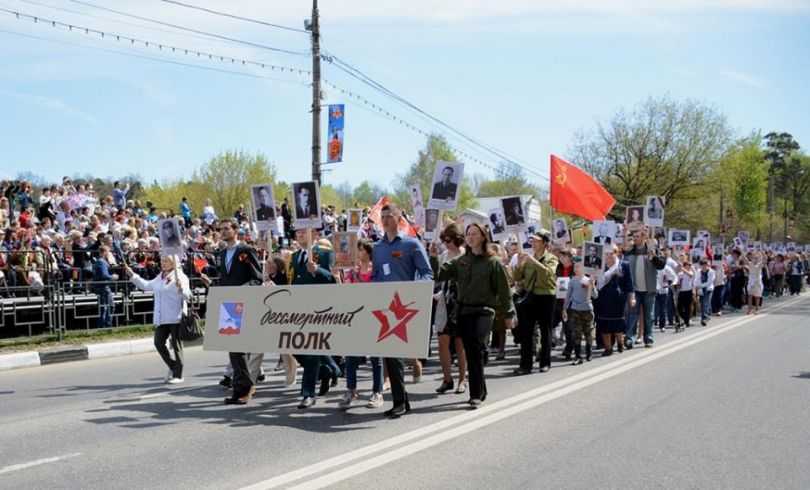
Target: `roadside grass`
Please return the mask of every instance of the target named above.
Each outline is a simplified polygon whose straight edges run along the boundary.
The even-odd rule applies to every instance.
[[[0,340],[0,354],[5,354],[17,352],[37,351],[77,345],[139,339],[153,337],[154,327],[151,323],[147,325],[136,325],[107,329],[79,330],[70,330],[65,333],[61,342],[55,334],[48,334],[32,337],[28,337]]]

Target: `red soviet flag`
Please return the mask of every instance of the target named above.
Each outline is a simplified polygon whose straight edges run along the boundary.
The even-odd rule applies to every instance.
[[[555,155],[551,155],[550,174],[550,204],[558,212],[575,215],[593,221],[605,219],[605,215],[611,210],[616,201],[596,180],[578,168]]]

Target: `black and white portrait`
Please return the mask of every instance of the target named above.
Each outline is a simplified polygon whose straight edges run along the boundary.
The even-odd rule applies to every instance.
[[[275,204],[272,185],[268,184],[256,185],[251,186],[251,190],[257,226],[260,231],[264,230],[277,228]]]
[[[319,228],[322,226],[319,190],[317,182],[313,181],[292,183],[292,191],[295,204],[294,208],[294,225],[296,229],[307,228]]]
[[[584,242],[582,246],[583,252],[583,264],[587,273],[592,274],[597,271],[601,271],[603,266],[603,245],[592,242]]]
[[[174,218],[167,218],[158,220],[158,231],[162,252],[170,254],[180,254],[182,251],[182,245],[179,221]]]
[[[439,213],[438,209],[429,208],[425,210],[425,233],[433,233],[437,229],[437,225]]]
[[[738,231],[737,236],[739,238],[743,248],[747,247],[750,237],[750,235],[748,231]]]
[[[714,260],[721,260],[723,259],[724,247],[721,245],[716,245],[712,247],[713,259]]]
[[[506,230],[506,223],[504,213],[502,208],[495,208],[488,212],[489,225],[494,239],[498,241],[501,241]]]
[[[514,227],[526,224],[527,219],[525,216],[523,206],[519,196],[514,196],[501,199],[504,214],[507,226]]]
[[[450,162],[438,161],[436,167],[432,183],[429,204],[430,208],[449,210],[454,210],[459,196],[463,170],[463,164],[455,162]]]
[[[592,241],[599,244],[612,244],[614,241],[616,233],[616,223],[611,220],[606,220],[604,221],[597,221],[593,222],[592,231]]]
[[[663,197],[655,196],[648,196],[646,200],[646,205],[644,209],[644,215],[643,220],[646,225],[652,227],[659,226],[663,226],[664,222],[664,216]]]
[[[634,231],[640,229],[644,227],[644,206],[628,206],[626,209],[625,226],[627,230]]]
[[[566,221],[563,219],[559,218],[553,220],[552,227],[553,227],[552,234],[552,241],[556,243],[568,243],[569,233]]]
[[[420,228],[425,228],[425,208],[423,203],[421,190],[418,185],[410,185],[409,191],[413,213],[413,222],[417,224]]]
[[[654,237],[659,247],[665,247],[667,244],[667,233],[665,228],[661,226],[657,226],[653,228]]]
[[[669,233],[668,242],[669,246],[682,246],[686,245],[690,243],[690,230],[669,229]]]

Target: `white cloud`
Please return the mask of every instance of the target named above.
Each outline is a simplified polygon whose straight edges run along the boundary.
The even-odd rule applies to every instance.
[[[738,71],[728,69],[719,71],[719,74],[724,77],[735,82],[757,88],[764,88],[764,82],[758,78],[752,75]]]
[[[99,120],[88,114],[67,104],[56,98],[24,93],[2,89],[0,89],[0,96],[11,98],[32,106],[53,111],[59,112],[93,125],[101,124]]]

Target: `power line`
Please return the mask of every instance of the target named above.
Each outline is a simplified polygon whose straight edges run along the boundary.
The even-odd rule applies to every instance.
[[[76,43],[68,41],[54,39],[46,37],[12,31],[4,29],[0,29],[0,33],[50,42],[57,44],[72,46],[135,58],[143,59],[181,66],[222,73],[286,83],[309,85],[307,82],[283,79],[243,72],[199,65],[134,53],[129,53],[121,51]]]
[[[32,15],[0,7],[0,11],[10,13],[20,19],[31,19],[35,23],[49,24],[55,27],[63,27],[72,32],[77,31],[83,31],[87,36],[91,33],[97,34],[103,39],[111,39],[118,42],[127,41],[132,45],[137,44],[146,47],[156,48],[161,51],[191,55],[195,55],[199,58],[218,59],[222,62],[229,62],[233,64],[250,65],[262,68],[269,68],[273,70],[287,71],[304,75],[311,75],[311,71],[291,67],[215,54],[142,39],[116,33],[111,33],[79,25],[71,24]]]
[[[371,101],[357,94],[343,88],[335,84],[328,80],[324,79],[323,83],[330,86],[344,95],[349,97],[349,102],[379,116],[388,118],[426,137],[432,136],[431,134]],[[452,145],[449,145],[454,152],[493,171],[497,171],[496,168],[480,159]],[[524,169],[526,172],[535,177],[548,181],[547,177],[538,173],[532,169]],[[362,106],[358,103],[351,100],[353,98],[360,102],[364,102]]]
[[[483,148],[493,155],[528,171],[532,170],[530,165],[504,152],[453,127],[425,111],[392,91],[356,68],[341,60],[336,55],[324,55],[324,59],[333,64],[339,69],[381,93],[395,100],[421,114],[460,136],[475,145]]]
[[[198,10],[216,15],[235,19],[281,29],[302,33],[309,34],[309,32],[305,30],[286,26],[236,15],[210,9],[194,5],[184,3],[172,0],[161,0],[164,2],[192,9]]]
[[[33,5],[60,11],[74,14],[96,19],[103,20],[125,25],[132,26],[159,32],[171,34],[209,42],[214,42],[229,45],[234,44],[228,41],[214,40],[207,37],[180,32],[174,30],[162,29],[158,27],[149,26],[142,24],[114,18],[101,15],[97,15],[77,10],[42,3],[32,0],[17,0],[17,1]]]
[[[296,56],[309,56],[309,51],[296,51],[279,48],[252,42],[195,29],[137,15],[105,7],[81,0],[68,0],[74,3],[83,5],[109,12],[156,24],[170,27],[184,31],[199,34],[248,46]]]

